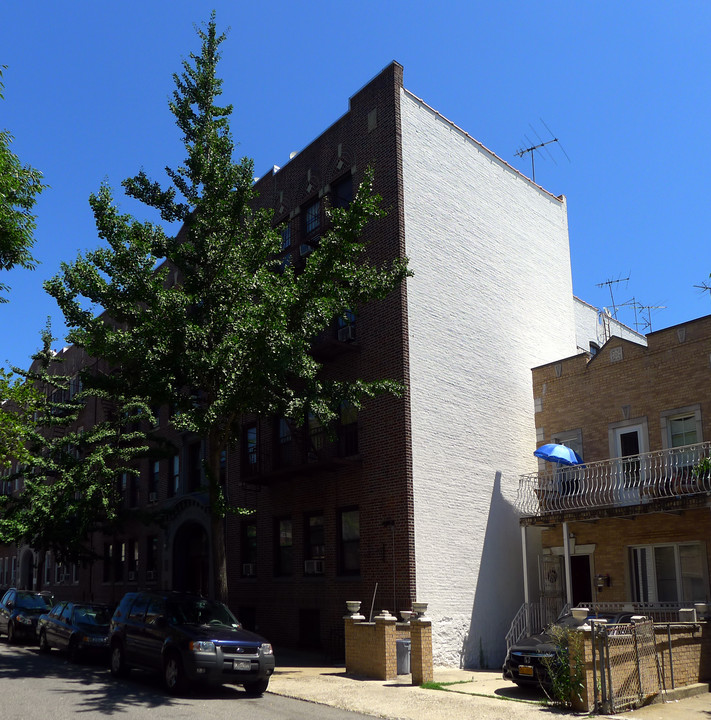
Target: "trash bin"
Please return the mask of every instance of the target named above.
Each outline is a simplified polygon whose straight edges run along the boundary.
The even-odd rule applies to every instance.
[[[397,675],[410,674],[411,670],[411,639],[396,639],[396,646]]]

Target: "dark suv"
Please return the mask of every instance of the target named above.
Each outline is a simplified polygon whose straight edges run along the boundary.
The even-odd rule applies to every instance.
[[[245,630],[225,605],[200,596],[174,592],[130,592],[123,597],[112,618],[109,631],[110,663],[111,673],[116,676],[124,676],[131,667],[161,671],[166,688],[171,692],[184,691],[191,682],[199,681],[214,684],[230,683],[239,684],[251,695],[260,695],[266,691],[275,663],[271,644],[257,634]]]

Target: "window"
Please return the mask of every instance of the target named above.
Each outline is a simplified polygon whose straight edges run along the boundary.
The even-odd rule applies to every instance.
[[[191,444],[188,448],[188,466],[187,470],[188,478],[188,492],[193,492],[198,491],[202,483],[201,472],[201,451],[200,442]]]
[[[339,437],[341,454],[345,457],[358,454],[358,427],[357,423],[358,415],[357,407],[345,402],[340,406],[340,428]]]
[[[640,602],[693,602],[706,600],[706,562],[704,550],[700,543],[685,543],[681,544],[648,545],[630,548],[630,573],[632,581],[633,599]]]
[[[147,575],[147,580],[154,580],[157,568],[158,558],[158,536],[148,536],[146,539],[146,553],[145,560]]]
[[[600,347],[598,343],[591,341],[590,340],[589,347],[590,356],[593,357],[597,355],[600,349]]]
[[[305,561],[305,574],[319,574],[323,572],[322,563],[319,565],[313,561],[324,561],[325,552],[324,517],[320,514],[314,514],[305,516],[305,548],[304,553]]]
[[[670,443],[671,447],[680,447],[697,443],[696,417],[693,414],[669,418],[669,423]]]
[[[304,213],[304,231],[306,235],[317,230],[320,226],[320,201],[316,199],[316,201],[307,206]]]
[[[179,492],[180,482],[180,456],[176,453],[172,459],[172,468],[171,479],[169,485],[169,495],[174,495]]]
[[[114,550],[114,577],[116,581],[122,581],[124,577],[124,569],[126,562],[126,554],[127,550],[126,546],[126,542],[115,543],[117,544]]]
[[[348,575],[356,575],[360,573],[360,525],[359,510],[357,509],[344,509],[339,514],[339,569],[341,574]]]
[[[254,423],[243,427],[243,448],[242,465],[243,473],[247,476],[251,476],[256,475],[258,471],[257,434],[257,425]]]
[[[44,578],[44,582],[45,586],[49,584],[51,575],[50,573],[51,567],[51,553],[46,551],[45,555]]]
[[[154,461],[152,466],[152,470],[149,481],[149,492],[157,492],[159,486],[160,472],[160,461]]]
[[[323,449],[326,439],[326,429],[323,425],[318,417],[313,413],[309,411],[308,416],[309,453],[309,461],[314,463],[317,459],[316,452]]]
[[[140,477],[137,473],[133,473],[130,478],[129,485],[130,483],[129,506],[132,507],[137,507],[139,503],[140,497]]]
[[[227,450],[223,449],[220,453],[219,464],[219,476],[220,484],[224,487],[226,483],[227,477]]]
[[[348,175],[338,181],[333,185],[332,204],[333,208],[348,208],[353,198],[353,184],[352,175],[349,173]]]
[[[282,576],[291,575],[293,571],[293,537],[292,522],[290,518],[280,518],[275,521],[276,534],[275,571],[275,575]]]
[[[292,440],[292,433],[290,423],[284,418],[277,419],[276,436],[276,467],[281,468],[288,467],[293,463],[292,454],[293,445]]]
[[[121,476],[119,484],[119,501],[121,505],[125,504],[127,498],[128,478],[128,473],[123,472]]]
[[[102,579],[103,582],[109,582],[111,579],[111,573],[113,562],[113,547],[111,543],[105,543],[104,546],[103,558]]]
[[[281,246],[282,250],[288,249],[291,245],[291,228],[288,221],[281,226]]]
[[[662,446],[666,449],[701,443],[703,439],[700,404],[697,404],[662,412],[660,417],[661,423]]]
[[[128,545],[128,569],[129,573],[133,573],[133,577],[135,580],[135,574],[138,570],[139,548],[138,543],[135,539],[130,539]]]
[[[241,525],[241,544],[242,576],[251,576],[256,575],[257,559],[257,526],[254,521],[246,522]]]

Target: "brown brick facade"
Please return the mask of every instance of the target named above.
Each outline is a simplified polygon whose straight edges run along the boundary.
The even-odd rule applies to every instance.
[[[230,605],[248,627],[256,628],[276,644],[320,648],[342,657],[344,644],[342,616],[348,597],[371,597],[377,587],[377,604],[391,606],[393,611],[410,608],[415,594],[415,573],[410,416],[407,390],[402,398],[384,396],[367,403],[358,416],[355,431],[331,452],[316,453],[297,467],[277,463],[279,433],[275,418],[244,418],[256,426],[256,461],[247,475],[244,438],[236,438],[223,457],[226,492],[231,504],[253,510],[253,515],[228,516],[226,536]],[[373,168],[375,189],[388,215],[365,229],[369,255],[376,263],[387,263],[404,254],[400,128],[400,97],[404,69],[394,62],[353,96],[347,113],[278,171],[269,171],[256,184],[259,205],[273,210],[275,223],[289,225],[292,243],[287,253],[295,267],[304,262],[301,246],[315,235],[306,226],[307,207],[319,200],[319,233],[326,227],[325,204],[333,203],[337,185],[352,176],[354,192],[368,167]],[[209,519],[199,487],[202,480],[201,460],[207,451],[201,438],[169,432],[178,459],[166,458],[144,462],[139,482],[127,490],[126,507],[163,510],[164,516],[161,526],[144,526],[137,521],[126,524],[114,537],[93,537],[93,547],[100,559],[88,567],[77,569],[75,580],[47,584],[62,598],[88,598],[117,603],[125,591],[143,587],[192,587],[207,593],[212,586],[209,546]],[[324,375],[333,378],[393,379],[408,384],[408,337],[405,284],[384,300],[357,309],[354,342],[339,341],[336,328],[313,347],[315,356],[324,363]],[[339,522],[343,510],[359,510],[359,571],[344,572]],[[324,557],[317,571],[306,571],[308,517],[322,517]],[[278,520],[291,521],[292,541],[287,567],[279,569]],[[29,568],[25,576],[3,577],[5,584],[43,585],[43,578],[32,579],[32,567],[37,561],[28,547],[20,550]],[[61,372],[75,372],[87,360],[73,347]],[[97,404],[86,410],[79,424],[86,426],[101,419],[103,409]],[[247,549],[246,526],[256,525],[256,549]],[[165,431],[169,422],[168,408],[160,408],[160,428]],[[15,548],[0,549],[0,562],[18,553]],[[137,548],[138,561],[133,571],[128,553]],[[179,488],[173,491],[176,462]]]
[[[641,436],[639,453],[660,451],[673,447],[669,419],[682,414],[689,417],[695,443],[711,440],[711,315],[684,324],[649,334],[647,347],[613,337],[592,357],[581,354],[533,369],[533,392],[537,407],[536,420],[539,444],[557,441],[561,437],[578,438],[584,463],[593,463],[621,456],[615,433],[628,427],[638,428]],[[560,552],[563,546],[562,521],[566,520],[573,539],[573,560],[576,554],[590,554],[591,602],[624,602],[634,599],[630,548],[645,546],[677,547],[679,543],[693,543],[702,547],[701,570],[706,596],[694,599],[708,601],[711,570],[711,527],[708,498],[701,493],[686,497],[681,491],[653,502],[644,496],[617,507],[555,513],[540,521],[525,517],[522,524],[541,525],[541,540],[544,551]],[[605,582],[598,588],[593,580],[595,575],[605,576]]]

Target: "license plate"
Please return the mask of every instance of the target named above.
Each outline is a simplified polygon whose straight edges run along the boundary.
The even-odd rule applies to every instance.
[[[236,671],[249,671],[251,668],[251,662],[248,660],[233,660],[233,669]]]
[[[528,676],[533,677],[534,672],[533,671],[533,667],[531,666],[525,665],[521,665],[518,669],[519,675],[524,676]]]

